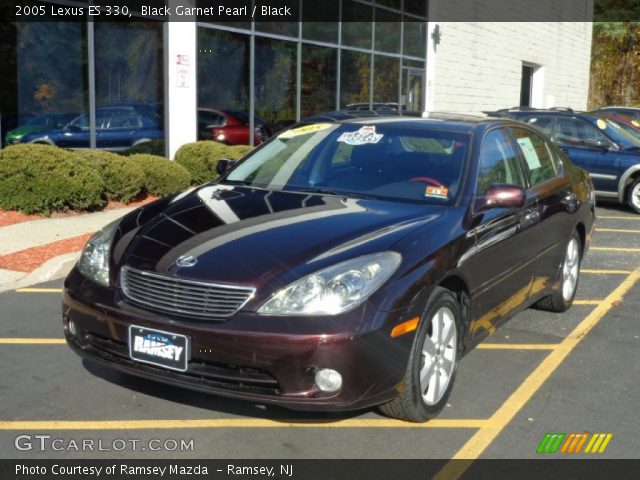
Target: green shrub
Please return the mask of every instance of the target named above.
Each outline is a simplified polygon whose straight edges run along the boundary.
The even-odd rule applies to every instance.
[[[145,176],[145,187],[148,193],[160,196],[164,196],[188,188],[191,182],[191,175],[184,167],[163,157],[145,154],[136,154],[129,157],[129,159],[140,166]]]
[[[236,160],[240,159],[253,149],[253,147],[246,145],[229,146],[218,142],[210,141],[200,141],[182,145],[175,154],[175,161],[186,168],[191,174],[195,183],[200,184],[217,178],[216,166],[219,159],[226,158]]]
[[[53,146],[30,144],[21,144],[0,149],[0,208],[11,210],[19,210],[26,213],[49,213],[54,210],[69,208],[77,210],[94,210],[104,206],[105,200],[102,195],[105,187],[101,176],[73,153]]]
[[[128,202],[137,197],[145,186],[145,176],[142,169],[134,162],[130,159],[110,152],[95,150],[83,150],[77,152],[78,155],[89,162],[100,174],[104,181],[108,198],[125,202]]]

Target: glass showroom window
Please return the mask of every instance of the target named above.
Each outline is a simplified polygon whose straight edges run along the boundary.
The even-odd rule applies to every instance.
[[[373,8],[350,0],[344,0],[343,5],[342,43],[346,46],[368,49],[372,48],[373,12]]]
[[[17,23],[1,22],[0,27],[0,62],[3,72],[0,76],[0,111],[1,115],[0,132],[2,144],[28,142],[50,143],[68,147],[89,147],[88,128],[68,136],[68,123],[88,110],[86,24],[78,22],[31,22]]]
[[[336,80],[337,50],[333,48],[323,47],[312,45],[303,45],[302,50],[301,105],[301,118],[317,113],[336,109]]]
[[[163,105],[164,91],[162,25],[158,22],[95,22],[96,117],[96,148],[117,151],[123,151],[143,145],[159,155],[164,155],[164,109]]]
[[[243,124],[248,118],[250,100],[250,35],[205,28],[198,28],[198,138],[202,140],[215,139],[229,143],[249,143],[249,128]],[[222,115],[220,122],[211,123],[208,119],[212,113],[214,117],[220,118],[218,114]],[[239,119],[230,112],[244,112],[245,118]]]
[[[400,60],[399,58],[374,55],[374,75],[373,102],[378,103],[398,103],[399,88]]]
[[[401,15],[378,8],[375,8],[375,50],[390,53],[400,53],[401,39]]]
[[[295,122],[296,118],[296,73],[297,51],[297,44],[293,42],[257,37],[255,41],[255,113],[266,120],[270,124],[276,127],[266,126],[272,130],[278,130]],[[255,123],[259,129],[260,120],[256,119]]]
[[[341,95],[340,100],[341,104],[341,108],[356,103],[369,103],[370,93],[371,54],[345,50],[341,52]]]

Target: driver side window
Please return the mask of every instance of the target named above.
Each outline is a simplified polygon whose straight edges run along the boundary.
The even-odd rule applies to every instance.
[[[490,131],[485,137],[481,147],[479,168],[476,191],[477,198],[483,197],[486,191],[491,185],[498,184],[510,184],[514,185],[525,186],[521,169],[515,151],[511,142],[506,134],[502,129]]]

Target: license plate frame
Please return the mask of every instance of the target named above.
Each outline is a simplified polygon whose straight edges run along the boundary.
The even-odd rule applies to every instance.
[[[128,334],[129,346],[129,358],[135,361],[161,367],[170,370],[182,372],[187,371],[190,354],[190,339],[188,336],[171,332],[135,325],[130,325]],[[176,351],[179,347],[182,350]]]

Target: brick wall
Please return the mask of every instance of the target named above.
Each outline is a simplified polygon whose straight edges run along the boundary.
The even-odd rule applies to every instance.
[[[534,97],[535,106],[547,108],[555,106],[585,109],[587,105],[591,44],[592,23],[581,22],[439,22],[442,35],[441,43],[436,47],[433,86],[433,110],[478,114],[482,111],[519,105],[523,61],[541,67],[540,95]]]

